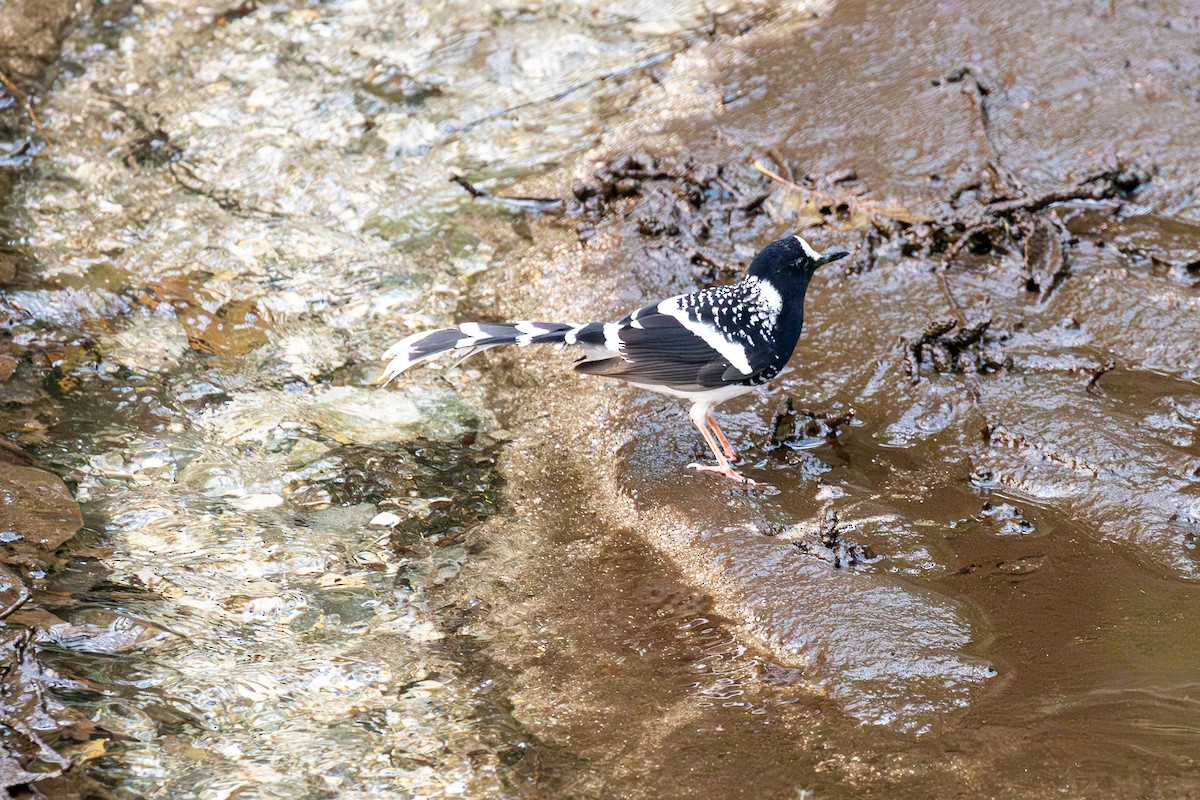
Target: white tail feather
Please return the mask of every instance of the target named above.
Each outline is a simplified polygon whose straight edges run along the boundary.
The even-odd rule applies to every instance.
[[[411,335],[395,343],[383,354],[382,359],[388,361],[383,369],[373,382],[385,387],[402,373],[419,363],[435,358],[443,353],[433,353],[421,358],[411,359],[411,346],[427,336],[430,331],[423,331]]]
[[[521,322],[499,324],[465,322],[453,328],[422,331],[411,335],[395,343],[381,356],[387,363],[373,382],[386,386],[403,372],[421,363],[451,352],[457,352],[460,356],[456,365],[477,353],[504,344],[527,346],[536,337],[551,334],[564,334],[564,325],[557,323]],[[489,344],[478,344],[490,340]]]

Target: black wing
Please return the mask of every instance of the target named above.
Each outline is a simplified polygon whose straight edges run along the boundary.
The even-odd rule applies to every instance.
[[[773,368],[778,359],[772,341],[773,325],[779,309],[764,303],[755,283],[743,283],[708,289],[645,307],[616,323],[620,349],[617,357],[583,362],[575,368],[581,372],[621,378],[633,382],[690,390],[710,389],[733,384],[755,383],[758,378]]]

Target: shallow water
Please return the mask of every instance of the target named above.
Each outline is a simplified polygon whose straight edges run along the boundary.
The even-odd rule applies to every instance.
[[[644,83],[646,69],[685,46],[712,14],[699,4],[587,5],[568,9],[357,2],[316,9],[266,5],[248,17],[221,20],[206,4],[141,4],[112,45],[71,41],[64,56],[77,74],[62,80],[42,114],[57,140],[19,190],[17,228],[40,268],[6,295],[28,321],[17,333],[24,346],[51,350],[57,384],[20,435],[74,478],[89,526],[90,555],[77,558],[58,586],[86,585],[100,562],[106,582],[64,609],[43,635],[48,648],[112,695],[84,705],[111,737],[109,757],[94,773],[122,796],[287,797],[406,793],[430,796],[498,792],[500,753],[523,744],[522,733],[480,735],[481,720],[505,714],[503,697],[488,698],[489,670],[468,666],[461,641],[447,642],[447,592],[473,549],[464,538],[496,505],[496,427],[476,387],[435,382],[382,392],[366,385],[396,331],[450,319],[465,277],[490,265],[495,249],[453,216],[468,198],[447,176],[462,173],[477,181],[549,170],[595,141],[610,114]],[[28,368],[7,386],[37,392],[42,375]]]
[[[67,48],[80,73],[59,82],[43,113],[57,140],[19,189],[15,226],[40,268],[5,296],[26,317],[15,339],[48,358],[23,363],[9,383],[8,428],[71,478],[88,524],[69,569],[54,577],[58,620],[38,620],[45,649],[104,693],[73,698],[110,735],[92,774],[120,796],[254,796],[859,797],[1179,796],[1198,790],[1195,632],[1196,292],[1195,121],[1190,16],[1171,7],[1058,8],[1073,23],[1043,36],[1040,5],[838,3],[820,18],[768,5],[715,10],[699,4],[401,5],[367,0],[312,8],[265,4],[249,17],[223,20],[201,3],[142,3],[109,48],[80,39]],[[680,470],[702,446],[675,404],[570,375],[563,357],[494,353],[447,374],[417,373],[384,390],[368,387],[379,354],[400,332],[464,316],[601,318],[720,277],[790,225],[787,196],[747,165],[755,158],[786,162],[800,175],[852,168],[872,195],[935,208],[945,188],[993,159],[1035,188],[1061,181],[1116,151],[1152,162],[1156,177],[1119,212],[1080,204],[1059,211],[1073,235],[1068,274],[1043,302],[1024,289],[1019,254],[969,258],[945,276],[959,309],[995,317],[987,344],[1012,360],[992,374],[907,374],[900,343],[948,312],[932,259],[884,245],[865,266],[862,229],[813,229],[814,242],[855,248],[854,264],[815,281],[799,355],[777,389],[807,408],[856,411],[837,441],[766,447],[774,398],[763,392],[724,413],[762,490],[747,492]],[[665,177],[641,181],[633,198],[541,216],[469,199],[450,174],[522,195],[568,198],[621,151],[660,155]],[[809,542],[826,507],[837,509],[846,542],[876,555],[853,565]],[[963,85],[940,79],[968,63],[988,87],[989,135],[981,136]],[[1128,37],[1172,54],[1149,60],[1129,50]],[[1101,55],[1087,60],[1070,49],[1082,37]]]

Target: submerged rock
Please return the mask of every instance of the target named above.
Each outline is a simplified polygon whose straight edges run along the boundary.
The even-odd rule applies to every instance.
[[[0,565],[0,619],[7,617],[18,608],[22,606],[29,597],[29,592],[23,580],[7,567]]]
[[[189,348],[189,339],[182,325],[173,318],[150,315],[134,316],[130,325],[107,341],[101,341],[101,349],[109,360],[140,374],[162,373],[178,366],[180,359]]]
[[[96,0],[12,0],[0,6],[0,64],[5,72],[31,77],[37,76],[54,61],[64,40],[78,21],[100,10],[107,16],[116,16],[133,3],[129,2],[108,3]]]
[[[68,743],[87,740],[96,728],[84,715],[58,698],[57,691],[83,688],[50,668],[34,643],[38,629],[60,621],[40,608],[24,608],[31,597],[25,575],[44,588],[44,578],[64,563],[56,551],[77,533],[83,522],[80,508],[60,477],[33,465],[30,458],[6,444],[0,448],[0,619],[6,619],[4,640],[0,648],[0,785],[6,787],[38,783],[49,792],[86,789],[87,778],[71,775],[63,777],[73,763],[73,757],[63,752]]]
[[[80,508],[59,476],[38,468],[12,464],[0,459],[0,556],[7,564],[18,564],[29,569],[43,569],[46,563],[53,560],[55,550],[74,535],[83,524]]]
[[[474,416],[451,392],[435,390],[398,391],[359,387],[341,386],[326,390],[306,411],[308,417],[317,424],[326,435],[340,442],[368,445],[407,441],[420,436],[442,439],[458,437],[477,425]]]

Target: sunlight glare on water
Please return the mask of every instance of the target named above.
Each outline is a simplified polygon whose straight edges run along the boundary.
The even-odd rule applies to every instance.
[[[103,612],[76,613],[54,633],[58,645],[81,652],[137,654],[122,663],[94,662],[92,678],[123,689],[96,707],[101,726],[129,737],[112,765],[98,772],[121,796],[286,797],[488,793],[497,787],[497,760],[472,738],[478,688],[447,647],[437,611],[426,604],[424,589],[454,580],[468,554],[454,532],[491,511],[493,484],[488,436],[474,437],[485,408],[468,372],[456,389],[435,381],[367,389],[378,355],[402,331],[451,319],[462,277],[487,267],[495,253],[453,219],[467,195],[447,178],[462,173],[477,181],[555,169],[594,143],[609,115],[635,101],[647,67],[677,52],[718,9],[703,3],[419,4],[364,0],[300,8],[271,4],[217,26],[211,6],[198,2],[140,3],[113,47],[70,41],[67,53],[85,72],[62,82],[42,112],[49,125],[64,133],[20,191],[22,233],[43,267],[41,283],[12,293],[34,320],[28,339],[67,341],[62,370],[80,380],[63,397],[59,458],[78,472],[78,498],[98,528],[114,593]]]

